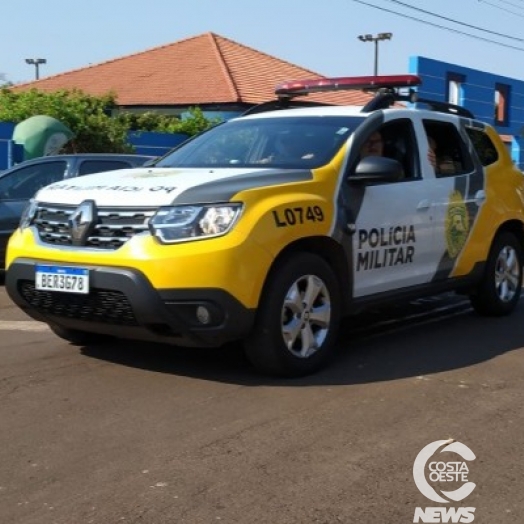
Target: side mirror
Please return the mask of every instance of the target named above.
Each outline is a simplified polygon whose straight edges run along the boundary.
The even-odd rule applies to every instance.
[[[404,171],[401,163],[394,159],[376,156],[370,156],[362,159],[357,165],[353,172],[348,174],[347,181],[351,183],[384,182],[394,182],[404,177]]]

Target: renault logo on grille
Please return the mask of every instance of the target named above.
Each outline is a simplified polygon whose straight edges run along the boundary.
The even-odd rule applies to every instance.
[[[97,218],[95,203],[93,200],[86,200],[80,204],[70,217],[69,222],[71,233],[72,245],[85,245],[88,237],[96,224]]]

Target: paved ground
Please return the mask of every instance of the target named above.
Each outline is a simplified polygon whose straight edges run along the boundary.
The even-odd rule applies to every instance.
[[[454,438],[470,447],[477,458],[469,464],[469,477],[478,487],[460,506],[476,507],[474,523],[523,523],[524,516],[523,446],[524,362],[524,306],[509,318],[484,320],[459,303],[447,311],[447,302],[421,301],[406,312],[397,307],[395,322],[376,315],[372,322],[345,325],[338,356],[330,368],[312,377],[295,380],[274,380],[255,375],[237,347],[203,351],[128,344],[78,349],[59,341],[43,326],[31,322],[12,305],[0,289],[0,522],[14,524],[145,523],[149,524],[202,523],[321,523],[396,524],[413,522],[415,507],[443,506],[425,499],[415,486],[412,473],[414,460],[421,448],[436,440]]]

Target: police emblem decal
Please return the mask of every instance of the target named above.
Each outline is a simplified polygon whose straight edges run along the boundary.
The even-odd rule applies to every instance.
[[[69,218],[69,224],[71,233],[72,245],[85,245],[86,241],[96,222],[97,217],[95,203],[93,200],[86,200],[80,204]]]
[[[449,199],[445,222],[445,229],[447,249],[449,255],[452,259],[456,258],[462,249],[466,242],[469,231],[469,217],[467,208],[463,198],[459,191],[454,191],[449,195]]]

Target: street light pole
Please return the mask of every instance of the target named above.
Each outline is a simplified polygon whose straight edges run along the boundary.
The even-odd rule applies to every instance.
[[[30,65],[34,65],[35,67],[35,79],[38,80],[39,78],[39,66],[42,64],[46,64],[48,60],[41,58],[37,58],[33,59],[27,58],[29,59],[25,59],[25,62]]]
[[[357,38],[363,42],[373,42],[375,47],[374,52],[374,76],[378,76],[378,58],[379,54],[378,51],[378,47],[379,41],[388,40],[392,39],[393,33],[379,33],[376,35],[367,34],[363,35],[359,35]]]

